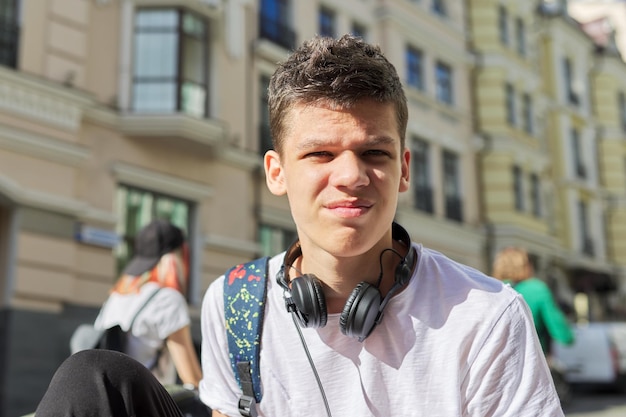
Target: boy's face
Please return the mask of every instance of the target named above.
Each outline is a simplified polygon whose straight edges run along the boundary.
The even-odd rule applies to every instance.
[[[333,109],[324,105],[295,105],[284,122],[286,127],[282,155],[270,150],[265,157],[265,168],[268,187],[274,195],[287,194],[302,246],[310,250],[320,249],[336,257],[357,256],[372,250],[378,250],[390,246],[390,229],[396,210],[399,192],[405,192],[409,186],[409,169],[410,153],[407,149],[401,150],[395,110],[392,104],[383,104],[370,100],[363,100],[351,109]]]

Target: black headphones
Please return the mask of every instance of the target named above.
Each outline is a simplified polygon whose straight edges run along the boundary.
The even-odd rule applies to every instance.
[[[395,221],[392,225],[392,238],[404,244],[408,249],[407,255],[403,257],[395,270],[395,282],[384,300],[377,286],[364,281],[360,282],[348,298],[340,317],[339,323],[343,334],[357,338],[362,342],[382,320],[384,308],[395,292],[407,283],[411,277],[412,269],[416,254],[407,231]],[[277,283],[285,290],[285,303],[288,311],[295,314],[301,327],[319,328],[325,326],[327,322],[327,308],[321,282],[314,274],[304,274],[289,280],[288,272],[295,260],[303,254],[298,239],[287,250],[284,259],[283,264],[276,276]],[[390,249],[397,254],[396,250]]]

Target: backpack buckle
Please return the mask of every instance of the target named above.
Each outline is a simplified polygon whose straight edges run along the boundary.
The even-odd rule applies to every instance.
[[[258,415],[256,408],[256,400],[252,396],[242,395],[239,400],[238,407],[241,415],[247,417],[257,417]]]

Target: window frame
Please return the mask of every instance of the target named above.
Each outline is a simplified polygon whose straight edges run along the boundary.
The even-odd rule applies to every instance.
[[[542,217],[542,209],[541,186],[541,180],[538,174],[534,173],[530,173],[530,182],[532,202],[532,214],[538,218]]]
[[[411,163],[413,190],[413,204],[416,209],[422,211],[429,213],[434,213],[432,178],[431,171],[432,167],[431,160],[431,149],[429,141],[413,136],[411,142],[411,148],[412,154]]]
[[[438,101],[449,105],[454,105],[454,98],[453,89],[454,85],[453,80],[453,70],[451,66],[446,63],[438,60],[435,65],[436,91],[436,96]]]
[[[366,25],[356,21],[352,21],[351,26],[351,34],[355,36],[359,37],[365,40],[367,39],[368,29]]]
[[[522,112],[523,116],[524,130],[529,134],[533,134],[534,132],[533,104],[532,97],[529,93],[524,93],[522,97]]]
[[[444,0],[432,0],[431,5],[431,11],[436,15],[440,17],[446,17],[447,15],[447,10],[446,5]]]
[[[516,212],[524,212],[526,204],[525,199],[524,187],[523,172],[522,168],[518,165],[513,165],[512,169],[513,183],[514,207]]]
[[[130,108],[133,113],[154,114],[161,114],[182,113],[201,118],[206,118],[209,114],[208,55],[208,46],[209,23],[202,15],[181,7],[141,7],[136,9],[133,27],[133,51],[132,58],[133,66]],[[149,64],[142,63],[140,55],[146,53],[144,48],[140,48],[138,44],[143,41],[144,34],[167,34],[172,34],[173,57],[174,62],[169,63],[173,70],[171,74],[138,74]],[[156,108],[143,105],[155,101],[144,97],[139,99],[139,91],[142,86],[150,87],[151,85],[157,89],[169,86],[175,90],[169,100],[161,101],[167,106]],[[176,23],[172,26],[146,25],[142,26],[139,20],[148,13],[166,12],[174,13]],[[198,107],[199,111],[194,111],[193,107],[185,105],[185,87],[194,84],[204,95],[203,99],[197,103],[202,103],[202,108]],[[190,78],[186,73],[189,55],[188,47],[194,43],[200,50],[200,58],[192,63],[202,65],[193,73],[200,74],[199,80]],[[201,34],[196,35],[185,29],[191,18],[201,25]],[[154,42],[154,38],[147,41]],[[152,93],[157,90],[152,89]]]
[[[498,5],[498,21],[499,37],[501,44],[505,46],[509,46],[510,41],[509,36],[508,13],[507,9],[502,5]]]
[[[572,152],[573,161],[574,169],[574,174],[576,178],[581,179],[587,179],[587,172],[586,167],[584,163],[582,149],[582,143],[580,133],[578,129],[573,126],[570,130],[570,144]]]
[[[268,223],[261,223],[258,227],[258,242],[261,249],[261,256],[267,256],[271,257],[283,251],[287,250],[290,245],[297,239],[297,232],[294,230]]]
[[[268,150],[273,149],[273,144],[269,120],[268,93],[268,89],[270,81],[270,76],[261,73],[259,80],[260,99],[259,116],[260,121],[259,130],[259,153],[262,157]]]
[[[515,29],[516,35],[517,51],[520,56],[525,57],[527,52],[526,43],[526,31],[525,24],[524,20],[520,17],[515,17]]]
[[[443,186],[443,191],[445,202],[445,217],[450,220],[461,222],[463,221],[463,202],[461,190],[460,173],[460,165],[461,161],[458,154],[450,150],[442,150]]]
[[[516,102],[515,89],[512,83],[506,81],[505,86],[505,103],[507,123],[511,126],[517,126],[517,113]]]
[[[580,238],[581,252],[587,255],[591,256],[595,255],[594,244],[590,231],[589,226],[589,211],[588,204],[582,200],[578,200],[578,218],[580,234]]]
[[[407,85],[421,91],[425,91],[424,68],[424,56],[422,50],[419,49],[411,45],[407,45],[405,51],[406,65],[407,77],[406,75]]]
[[[195,207],[195,202],[157,191],[138,186],[125,183],[119,183],[116,188],[115,195],[118,218],[116,230],[120,238],[120,242],[113,250],[117,276],[121,273],[123,269],[133,256],[134,250],[134,240],[138,232],[153,219],[160,218],[166,218],[178,227],[182,229],[188,242],[192,241],[190,236]],[[132,198],[149,199],[149,214],[141,218],[130,213],[128,200]],[[166,212],[159,210],[159,202],[181,204],[185,206],[184,222],[174,217],[172,213],[168,216]],[[192,283],[194,279],[191,264],[192,251],[189,251],[189,281],[188,292],[193,289]],[[189,292],[185,296],[189,299],[191,295]],[[142,206],[144,216],[146,208]]]
[[[565,84],[566,103],[576,106],[580,105],[580,98],[574,89],[574,74],[573,63],[571,59],[567,56],[563,58],[562,62],[563,72],[563,77]]]
[[[318,13],[318,32],[320,36],[335,38],[337,35],[337,19],[336,12],[332,9],[328,7],[324,6],[320,6]]]
[[[2,0],[0,4],[0,27],[4,28],[0,32],[0,66],[5,66],[11,68],[17,68],[17,64],[20,39],[21,4],[21,0]]]
[[[261,0],[260,5],[258,19],[259,17],[259,38],[268,40],[288,50],[294,49],[296,44],[296,34],[292,27],[292,4],[290,0]]]

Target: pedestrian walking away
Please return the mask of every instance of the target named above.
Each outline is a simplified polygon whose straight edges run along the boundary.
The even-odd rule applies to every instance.
[[[198,400],[197,389],[201,376],[201,368],[191,335],[189,313],[186,298],[188,275],[188,250],[183,231],[168,220],[155,219],[143,227],[136,236],[133,256],[114,285],[94,324],[96,331],[119,327],[126,335],[127,341],[122,347],[123,353],[104,350],[82,350],[68,358],[58,370],[36,412],[37,416],[71,415],[76,416],[110,415],[108,410],[118,410],[111,415],[179,415],[181,406],[194,411],[193,417],[210,415],[210,410]],[[146,414],[134,414],[134,410],[152,410]],[[73,411],[69,414],[64,414],[69,409]],[[67,394],[71,386],[73,391]]]

